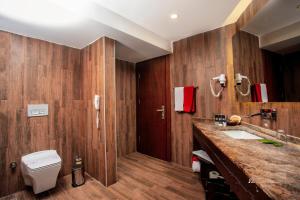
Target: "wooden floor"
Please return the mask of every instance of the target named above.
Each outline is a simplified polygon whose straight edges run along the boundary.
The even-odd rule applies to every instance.
[[[71,176],[66,176],[58,181],[58,186],[54,189],[36,196],[29,190],[19,192],[0,199],[1,200],[24,199],[40,199],[63,200],[79,200],[108,199],[133,199],[137,200],[148,199],[170,199],[174,200],[187,199],[205,200],[205,195],[202,186],[198,179],[197,175],[193,174],[189,169],[182,168],[166,162],[137,153],[133,153],[125,157],[118,159],[118,182],[110,187],[106,188],[93,178],[88,177],[85,185],[75,188],[71,187]]]

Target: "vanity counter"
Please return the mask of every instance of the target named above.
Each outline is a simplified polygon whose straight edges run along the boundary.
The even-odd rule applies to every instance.
[[[285,144],[285,142],[278,140],[263,133],[245,126],[225,127],[219,127],[210,122],[205,122],[194,118],[193,122],[194,136],[203,148],[209,155],[226,180],[230,185],[232,189],[240,199],[265,199],[288,200],[300,200],[300,146],[292,143]],[[256,140],[248,140],[234,139],[226,135],[220,131],[233,130],[243,130],[261,137],[278,141],[284,144],[282,147],[276,147],[272,145],[262,143]]]

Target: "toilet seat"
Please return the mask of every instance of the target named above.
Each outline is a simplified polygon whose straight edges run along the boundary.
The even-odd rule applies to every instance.
[[[41,151],[29,154],[22,157],[22,163],[23,163],[29,168],[32,170],[47,166],[48,166],[62,162],[61,161],[61,159],[55,150],[48,150],[44,151]]]
[[[61,159],[55,150],[48,150],[44,151],[37,152],[23,156],[21,160],[21,170],[23,175],[24,181],[26,185],[33,186],[33,190],[35,194],[48,190],[55,187],[58,174],[60,170],[61,166]]]

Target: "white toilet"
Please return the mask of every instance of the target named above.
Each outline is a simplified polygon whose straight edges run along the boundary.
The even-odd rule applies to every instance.
[[[35,194],[37,194],[55,187],[58,175],[61,168],[61,159],[55,150],[44,150],[46,151],[41,151],[33,153],[26,155],[21,158],[21,169],[25,184],[25,185],[32,186]]]

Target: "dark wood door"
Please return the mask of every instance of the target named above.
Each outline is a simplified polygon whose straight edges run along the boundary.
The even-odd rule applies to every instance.
[[[168,58],[165,56],[145,61],[137,64],[137,105],[137,147],[139,152],[164,160],[170,160],[169,130],[168,127],[170,118],[169,115],[169,104],[170,100],[168,98],[169,88],[168,71],[167,64]]]

